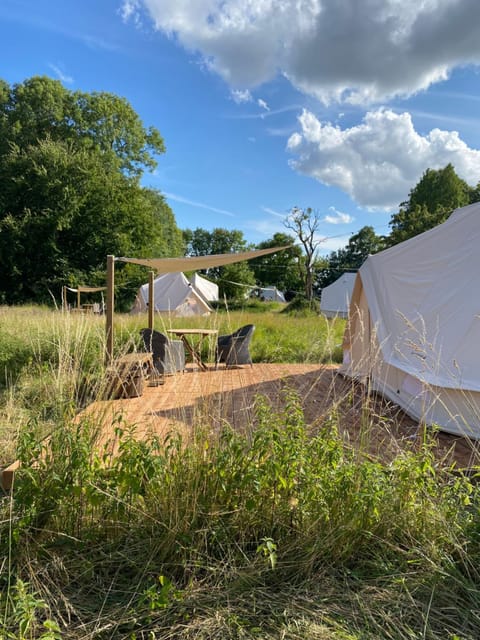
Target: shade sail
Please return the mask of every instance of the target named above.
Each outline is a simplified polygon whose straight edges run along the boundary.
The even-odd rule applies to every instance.
[[[174,258],[133,258],[121,257],[115,259],[118,261],[137,264],[156,270],[159,273],[167,273],[189,271],[212,268],[260,257],[266,255],[290,248],[291,245],[279,247],[243,252],[190,257]]]
[[[78,293],[92,293],[106,290],[106,287],[95,287],[83,286],[79,286],[76,288],[66,287],[67,290],[71,292]]]

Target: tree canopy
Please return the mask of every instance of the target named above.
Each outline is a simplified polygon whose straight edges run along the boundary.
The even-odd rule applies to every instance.
[[[392,216],[390,222],[391,231],[388,241],[388,245],[393,245],[419,234],[445,221],[451,212],[456,208],[478,201],[479,185],[476,189],[471,187],[457,175],[452,164],[448,165],[440,170],[427,169],[418,183],[410,192],[408,200],[400,204],[400,211]]]
[[[51,290],[57,292],[62,284],[103,284],[106,254],[148,256],[181,255],[183,247],[181,233],[176,225],[173,213],[159,192],[141,187],[140,180],[144,170],[156,166],[156,154],[164,152],[163,140],[156,128],[145,129],[138,116],[127,101],[111,94],[70,92],[60,82],[44,77],[35,77],[11,88],[3,80],[0,84],[0,258],[4,275],[0,295],[6,303],[49,300]]]

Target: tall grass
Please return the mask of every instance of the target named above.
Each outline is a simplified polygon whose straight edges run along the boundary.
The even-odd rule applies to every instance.
[[[0,638],[245,638],[325,640],[395,639],[474,640],[480,627],[480,548],[479,489],[473,480],[434,456],[434,442],[426,438],[417,449],[404,449],[387,461],[368,453],[369,405],[365,399],[362,451],[342,439],[335,407],[313,425],[306,424],[300,397],[286,388],[279,411],[263,396],[255,400],[255,428],[239,432],[226,425],[213,429],[204,415],[192,428],[191,439],[183,442],[179,435],[137,440],[134,427],[118,419],[112,424],[116,444],[99,442],[98,424],[73,419],[72,406],[82,402],[85,378],[101,370],[103,324],[92,318],[73,319],[47,315],[29,328],[34,354],[3,393],[4,426],[18,434],[13,446],[22,463],[12,492],[0,501]],[[256,359],[282,353],[284,358],[332,353],[325,340],[337,341],[334,333],[310,333],[311,345],[277,351],[281,325],[292,340],[308,329],[268,316],[255,318]],[[135,348],[140,321],[126,317],[119,320],[116,349]],[[209,318],[221,332],[253,320],[245,314]],[[35,383],[44,391],[37,391],[37,411],[30,408],[17,425],[15,414]],[[48,419],[56,424],[49,439],[42,439]]]

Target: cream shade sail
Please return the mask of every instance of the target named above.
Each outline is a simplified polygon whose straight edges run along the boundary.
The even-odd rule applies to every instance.
[[[71,292],[78,293],[91,293],[98,292],[106,290],[106,287],[95,287],[83,286],[79,286],[76,288],[66,287],[67,290]]]
[[[290,248],[290,246],[284,246],[252,251],[232,253],[191,257],[173,258],[135,258],[119,257],[115,259],[118,261],[132,263],[144,266],[157,271],[157,273],[169,273],[176,272],[193,271],[226,265],[263,256]]]

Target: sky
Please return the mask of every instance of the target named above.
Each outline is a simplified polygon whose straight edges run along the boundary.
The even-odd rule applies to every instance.
[[[158,168],[143,177],[143,185],[159,189],[165,196],[180,228],[240,229],[248,242],[257,244],[285,231],[284,219],[292,207],[313,208],[319,215],[320,254],[325,255],[343,246],[365,225],[371,225],[379,235],[389,233],[389,220],[428,168],[439,169],[452,162],[458,175],[474,187],[480,180],[480,1],[473,0],[0,0],[0,77],[12,85],[39,74],[57,79],[69,90],[110,92],[127,99],[147,127],[155,126],[165,139],[166,153],[158,157]]]

